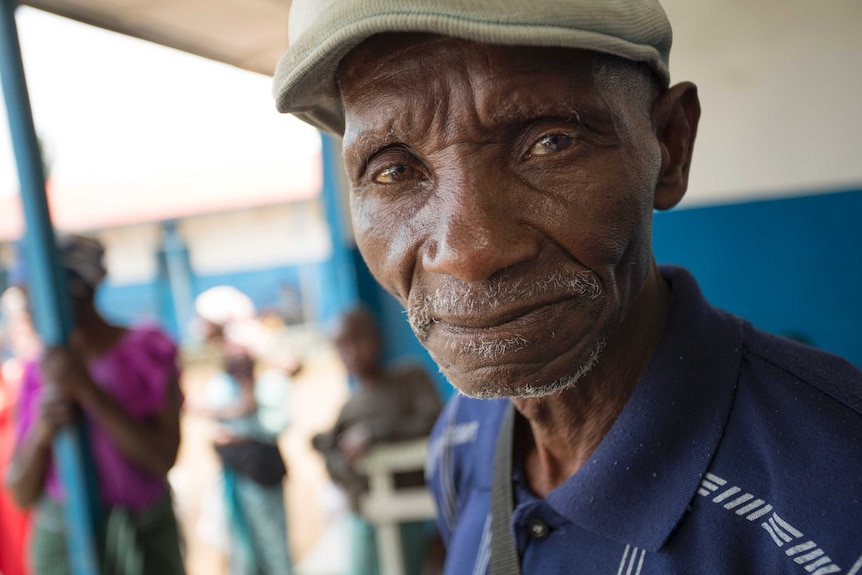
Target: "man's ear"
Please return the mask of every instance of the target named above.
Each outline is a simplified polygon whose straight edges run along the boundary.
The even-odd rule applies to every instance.
[[[696,86],[688,81],[671,87],[660,96],[654,104],[652,118],[661,150],[662,164],[654,200],[654,208],[660,210],[670,209],[682,199],[687,190],[689,171],[696,133],[701,111]]]

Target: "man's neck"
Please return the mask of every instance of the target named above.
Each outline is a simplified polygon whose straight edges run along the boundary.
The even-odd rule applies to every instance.
[[[645,370],[660,338],[671,300],[670,288],[660,275],[657,266],[653,264],[651,271],[630,310],[614,336],[610,339],[598,365],[571,389],[540,398],[515,398],[512,402],[529,423],[524,445],[524,467],[530,487],[542,498],[563,483],[583,466],[601,442],[624,407]]]

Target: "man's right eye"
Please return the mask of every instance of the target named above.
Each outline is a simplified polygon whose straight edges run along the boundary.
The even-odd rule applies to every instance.
[[[528,153],[531,156],[545,156],[562,152],[571,147],[575,140],[574,135],[567,133],[557,133],[544,136],[534,143]]]
[[[384,168],[376,173],[373,178],[374,182],[381,184],[392,184],[404,182],[423,178],[421,172],[415,168],[411,166],[403,164],[396,164]]]

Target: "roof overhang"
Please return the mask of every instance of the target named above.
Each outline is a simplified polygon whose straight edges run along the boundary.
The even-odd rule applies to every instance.
[[[287,24],[290,0],[24,0],[20,3],[98,27],[135,37],[266,75],[272,75],[278,60],[287,47]]]

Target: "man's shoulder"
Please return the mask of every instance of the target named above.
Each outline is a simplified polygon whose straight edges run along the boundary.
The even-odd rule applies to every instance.
[[[445,541],[449,541],[457,525],[467,516],[472,526],[475,521],[482,522],[487,514],[488,495],[490,491],[492,463],[498,434],[502,419],[510,403],[507,399],[491,400],[479,400],[455,394],[447,403],[432,433],[426,468],[426,479],[437,503],[438,515],[438,526]],[[471,533],[476,536],[475,529],[470,528]],[[481,524],[477,529],[481,533]]]
[[[509,404],[507,399],[491,400],[481,400],[455,394],[446,404],[432,432],[428,464],[428,475],[432,478],[436,475],[444,474],[451,476],[446,480],[455,480],[460,483],[468,476],[474,481],[490,486],[490,468],[499,428],[504,414]]]
[[[508,399],[497,399],[493,400],[477,399],[458,394],[454,394],[446,403],[432,433],[432,440],[443,444],[447,447],[454,447],[474,444],[482,438],[495,437],[505,412],[510,403]]]
[[[841,357],[803,344],[791,339],[774,335],[754,327],[749,321],[712,305],[705,299],[694,277],[686,270],[677,266],[661,266],[662,276],[672,285],[674,302],[669,320],[676,326],[677,336],[674,345],[679,346],[681,341],[687,343],[704,359],[718,359],[716,366],[732,355],[741,354],[740,378],[763,382],[786,391],[796,389],[813,397],[818,394],[830,396],[837,404],[862,415],[862,371]]]
[[[804,393],[815,394],[824,394],[843,407],[853,411],[858,415],[862,415],[862,371],[840,356],[814,348],[790,339],[773,335],[758,329],[744,321],[744,356],[752,375],[771,384],[782,384],[799,389]]]
[[[758,330],[743,321],[742,358],[731,409],[719,447],[702,479],[689,521],[693,530],[703,529],[736,534],[737,542],[726,549],[716,547],[723,555],[737,555],[745,560],[794,557],[794,561],[812,573],[819,565],[822,573],[838,572],[838,565],[847,568],[858,560],[860,538],[850,528],[862,522],[862,506],[858,497],[862,484],[857,468],[862,458],[862,409],[862,372],[838,356]],[[684,526],[680,541],[695,532]]]

